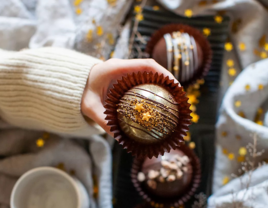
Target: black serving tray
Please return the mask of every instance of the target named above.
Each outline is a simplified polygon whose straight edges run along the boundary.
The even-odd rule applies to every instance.
[[[143,9],[144,20],[139,23],[138,32],[143,36],[145,40],[149,40],[150,37],[156,30],[165,25],[173,23],[180,23],[192,26],[202,31],[204,27],[211,29],[211,33],[207,38],[211,45],[213,53],[212,62],[210,70],[205,78],[205,84],[201,86],[200,90],[201,94],[197,108],[197,113],[200,117],[199,122],[190,126],[191,138],[196,144],[196,148],[195,151],[199,158],[200,158],[202,170],[202,181],[197,194],[201,192],[208,196],[211,195],[211,190],[214,161],[214,152],[215,126],[218,109],[218,102],[220,91],[220,84],[219,86],[224,50],[224,45],[228,36],[229,22],[230,20],[228,16],[223,16],[223,20],[220,24],[215,22],[214,16],[207,16],[188,18],[177,15],[163,9],[155,11],[150,7],[148,6]],[[143,200],[139,195],[132,184],[130,174],[133,157],[121,148],[122,147],[116,143],[113,150],[114,154],[113,164],[114,182],[114,208],[133,208],[137,205],[143,202]],[[146,45],[139,41],[139,39],[135,39],[134,44],[138,44],[144,52]],[[185,206],[185,208],[190,207],[194,200],[194,196]],[[132,50],[135,54],[135,49]]]

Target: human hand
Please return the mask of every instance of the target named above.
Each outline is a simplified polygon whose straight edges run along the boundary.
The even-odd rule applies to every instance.
[[[177,81],[171,73],[160,65],[156,63],[153,59],[132,59],[128,60],[116,59],[111,59],[105,62],[95,65],[91,70],[83,96],[81,106],[83,114],[88,117],[92,119],[104,129],[108,133],[112,135],[105,119],[106,115],[104,113],[105,110],[104,105],[105,101],[107,98],[107,94],[112,86],[119,79],[123,76],[127,74],[131,74],[134,72],[144,72],[144,71],[162,74],[165,76],[169,76],[170,79],[174,79],[176,83]]]

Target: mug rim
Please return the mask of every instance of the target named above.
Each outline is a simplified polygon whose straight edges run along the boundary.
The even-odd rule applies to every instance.
[[[16,192],[22,181],[27,177],[33,174],[34,173],[42,171],[48,171],[51,173],[55,173],[61,176],[71,183],[75,191],[77,199],[77,208],[80,208],[81,206],[81,199],[79,194],[79,190],[76,183],[74,179],[65,172],[56,168],[47,166],[42,166],[44,167],[40,167],[32,169],[24,173],[18,180],[15,184],[12,190],[10,201],[10,204],[11,208],[15,208],[14,200]]]

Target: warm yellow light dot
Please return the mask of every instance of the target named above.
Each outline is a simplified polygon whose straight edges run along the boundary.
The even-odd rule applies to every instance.
[[[246,117],[243,111],[239,111],[241,112],[238,112],[238,115],[243,118],[245,118]]]
[[[232,59],[228,59],[226,63],[228,67],[233,67],[234,65],[234,61]]]
[[[239,155],[244,156],[247,154],[247,149],[245,147],[241,147],[239,150]]]
[[[222,152],[225,156],[226,155],[228,154],[228,150],[224,148],[223,147]]]
[[[80,8],[76,8],[76,14],[79,15],[82,13],[82,9]]]
[[[192,118],[192,122],[197,123],[199,119],[199,116],[195,113],[191,113]]]
[[[235,76],[236,74],[236,70],[234,68],[230,68],[228,71],[228,74],[231,76]]]
[[[260,57],[263,59],[267,58],[267,53],[263,51],[261,52],[260,53]]]
[[[242,106],[241,105],[241,100],[240,102],[239,100],[235,102],[235,106],[238,107]]]
[[[196,110],[196,106],[195,105],[191,105],[189,109],[193,112],[197,111]]]
[[[87,42],[92,42],[93,38],[93,31],[91,28],[87,33],[86,38]]]
[[[229,180],[229,176],[228,178],[227,176],[223,178],[222,184],[225,185],[229,182],[230,178]]]
[[[186,9],[184,13],[185,15],[185,16],[190,18],[191,16],[192,18],[193,13],[191,9],[187,9],[187,11]]]
[[[233,153],[229,153],[228,155],[228,159],[231,160],[233,160],[235,157]]]
[[[84,0],[75,0],[73,4],[75,5],[73,6],[79,6],[79,4]]]
[[[188,103],[193,104],[198,103],[198,101],[195,95],[191,94],[187,95],[188,99],[189,97]]]
[[[258,125],[262,125],[263,127],[263,121],[259,120],[256,122]]]
[[[265,43],[264,48],[265,51],[268,51],[268,43]]]
[[[228,136],[227,135],[227,132],[224,131],[220,134],[224,137]]]
[[[45,143],[45,141],[41,138],[39,138],[36,142],[37,147],[43,147]]]
[[[138,14],[137,13],[135,17],[137,21],[142,21],[144,19],[143,14],[139,13]]]
[[[137,13],[140,13],[142,11],[141,6],[137,5],[134,7],[134,11]]]
[[[261,84],[259,84],[258,87],[259,90],[263,90],[264,86]]]
[[[238,162],[244,162],[245,160],[245,156],[238,156],[237,159]]]
[[[246,46],[245,43],[241,42],[240,44],[239,42],[239,47],[240,51],[245,51],[246,50]]]
[[[232,51],[233,47],[233,46],[231,42],[227,42],[226,44],[225,42],[225,50],[228,51]]]
[[[108,4],[112,5],[110,6],[115,6],[117,1],[118,0],[107,0]]]
[[[220,23],[222,23],[223,19],[223,17],[219,15],[218,15],[214,17],[215,22]]]
[[[189,145],[190,148],[193,149],[196,147],[195,143],[194,142],[190,142]]]
[[[262,114],[263,113],[263,109],[262,108],[258,108],[257,112],[258,114]]]
[[[245,87],[245,90],[248,91],[250,90],[250,85],[248,83]]]
[[[191,140],[191,136],[189,131],[185,133],[188,135],[184,136],[184,140],[186,141],[190,141]]]
[[[205,83],[205,80],[204,79],[200,79],[196,81],[198,82],[197,83],[201,85]]]
[[[153,10],[156,11],[158,11],[160,9],[159,6],[155,5],[154,7],[153,5]]]
[[[102,26],[97,26],[97,34],[98,36],[102,36],[103,34],[103,30]]]
[[[205,28],[203,29],[203,33],[205,36],[209,36],[211,34],[211,30],[209,28]]]

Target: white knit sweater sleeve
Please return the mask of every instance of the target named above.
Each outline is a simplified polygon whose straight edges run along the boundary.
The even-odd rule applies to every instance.
[[[0,50],[0,117],[10,124],[18,127],[32,129],[49,131],[50,132],[80,136],[87,136],[101,132],[100,128],[96,125],[89,125],[85,120],[81,112],[81,100],[90,70],[97,63],[102,61],[80,53],[65,49],[49,47],[45,48],[24,50],[19,52],[9,52]]]

